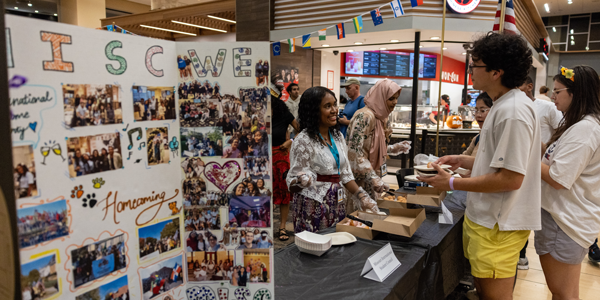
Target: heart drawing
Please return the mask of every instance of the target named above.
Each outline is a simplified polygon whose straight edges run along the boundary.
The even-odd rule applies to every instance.
[[[37,120],[36,122],[29,123],[29,127],[34,133],[36,130],[37,124]]]
[[[207,163],[204,170],[204,174],[206,178],[223,192],[226,192],[229,186],[239,178],[241,174],[241,168],[238,162],[233,160],[225,162],[222,166],[218,163],[214,162]]]

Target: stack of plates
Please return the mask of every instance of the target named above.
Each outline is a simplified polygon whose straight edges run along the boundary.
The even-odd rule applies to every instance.
[[[436,169],[427,167],[427,165],[419,165],[414,167],[415,170],[418,176],[425,177],[432,177],[437,175],[437,173]],[[440,165],[441,168],[447,172],[452,173],[449,169],[452,167],[449,165]]]
[[[330,249],[332,245],[332,237],[317,234],[306,231],[304,231],[295,235],[295,243],[299,250],[302,252],[318,256],[322,255]]]

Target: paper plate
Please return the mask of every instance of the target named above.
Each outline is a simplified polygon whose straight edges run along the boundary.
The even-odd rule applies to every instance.
[[[417,165],[419,166],[414,166],[415,171],[416,170],[423,171],[435,171],[435,169],[433,168],[428,168],[427,165]],[[443,169],[448,169],[452,167],[449,165],[441,165],[439,166]]]
[[[404,180],[407,181],[416,182],[420,182],[420,180],[418,180],[417,175],[408,175],[404,177]]]
[[[357,239],[352,234],[345,232],[334,232],[336,233],[327,234],[323,236],[328,236],[332,238],[332,245],[336,246],[337,245],[344,245],[353,243],[357,241]]]

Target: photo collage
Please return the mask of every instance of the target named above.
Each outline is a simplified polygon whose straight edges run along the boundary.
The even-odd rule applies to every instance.
[[[180,116],[182,185],[184,208],[185,242],[188,282],[206,282],[215,281],[228,282],[232,286],[244,286],[248,283],[270,282],[269,271],[273,244],[271,211],[272,179],[270,157],[270,141],[271,121],[270,90],[264,84],[268,74],[268,60],[261,60],[260,64],[267,73],[256,73],[256,86],[233,87],[223,86],[220,82],[208,80],[189,80],[195,76],[187,76],[189,71],[181,63],[180,72],[180,82],[178,87]],[[251,256],[256,254],[263,255],[261,264]],[[243,49],[242,53],[251,53],[250,49]]]

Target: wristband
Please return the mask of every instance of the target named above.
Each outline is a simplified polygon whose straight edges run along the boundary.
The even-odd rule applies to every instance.
[[[453,184],[453,180],[454,182],[455,177],[451,177],[449,181],[449,185],[451,190],[453,191],[455,190]]]

